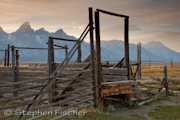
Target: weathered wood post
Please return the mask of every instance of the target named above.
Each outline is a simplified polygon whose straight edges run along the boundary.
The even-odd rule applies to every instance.
[[[49,38],[48,43],[48,66],[49,76],[51,76],[55,69],[54,58],[54,51],[53,42],[53,38]],[[51,97],[55,96],[55,93],[57,92],[50,92],[49,95],[49,97]],[[54,100],[53,99],[49,101],[49,103],[53,103]],[[51,89],[55,89],[55,84],[54,86],[53,84]]]
[[[19,57],[18,50],[16,50],[16,70],[15,77],[16,81],[18,81],[19,73]]]
[[[95,89],[99,89],[98,90],[94,92],[99,92],[94,94],[96,94],[96,96],[97,102],[95,107],[99,107],[100,99],[100,91],[102,79],[101,68],[102,70],[101,63],[101,53],[100,49],[101,51],[100,44],[100,31],[99,16],[99,11],[96,11],[95,14],[95,25],[96,41],[96,67],[97,65],[96,70],[96,74],[97,74],[96,78],[97,86],[94,87],[98,87]],[[102,107],[102,103],[101,101],[101,105]]]
[[[125,21],[125,27],[124,25],[125,32],[124,32],[125,46],[125,68],[129,69],[128,70],[128,81],[130,79],[130,75],[129,66],[129,17],[126,17],[124,23]]]
[[[9,66],[10,56],[10,44],[8,44],[8,48],[7,55],[7,66]]]
[[[138,71],[137,78],[140,79],[141,79],[141,43],[138,43],[137,46],[137,61],[139,62]]]
[[[68,54],[68,49],[66,44],[65,47],[65,58]]]
[[[7,58],[7,49],[5,49],[5,55],[4,62],[4,66],[6,66],[7,62],[6,64]]]
[[[164,69],[164,74],[165,82],[166,94],[169,94],[168,84],[167,75],[167,66],[165,64]]]
[[[77,62],[81,62],[81,43],[79,41],[78,46],[79,44],[78,49],[78,57],[77,60],[78,58]]]
[[[15,76],[16,78],[15,73],[15,57],[14,50],[14,46],[11,46],[12,56],[12,82],[16,82],[16,79]],[[16,92],[14,92],[13,95],[14,98],[16,96]],[[13,89],[15,89],[15,86],[12,86]]]
[[[99,94],[98,92],[97,79],[95,79],[95,66],[94,62],[95,64],[94,57],[94,46],[93,31],[93,24],[92,27],[90,29],[90,53],[91,51],[90,57],[92,72],[92,76],[93,74],[92,78],[93,82],[94,96],[94,107],[97,108],[98,106],[98,98],[97,98]],[[93,23],[93,9],[91,8],[89,8],[89,23]]]
[[[173,68],[173,63],[171,58],[171,68]]]

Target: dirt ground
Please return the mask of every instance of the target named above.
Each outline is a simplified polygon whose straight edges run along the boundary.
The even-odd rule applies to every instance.
[[[149,112],[155,112],[155,109],[159,106],[176,106],[180,105],[180,94],[178,93],[179,94],[174,94],[174,96],[168,96],[166,100],[156,101],[150,103],[150,105],[143,105],[142,108],[135,109],[131,109],[123,108],[119,110],[121,111],[117,111],[111,114],[118,116],[122,116],[128,118],[130,118],[132,114],[137,114],[141,116],[145,117],[149,120],[153,120],[156,119],[150,116],[149,117]],[[143,66],[147,66],[147,68],[145,67],[144,69],[142,66],[142,78],[144,79],[148,79],[157,78],[155,77],[163,78],[164,76],[164,71],[163,66],[165,65],[152,65],[151,68],[148,68],[148,65],[141,65]],[[180,80],[180,70],[179,65],[178,63],[178,67],[174,68],[170,68],[170,66],[168,66],[168,78],[169,80],[173,79],[172,80],[176,79]]]
[[[176,106],[180,105],[180,94],[177,94],[173,96],[168,96],[166,100],[156,101],[155,101],[151,103],[149,104],[151,105],[143,105],[142,108],[134,109],[128,109],[124,108],[119,111],[112,113],[113,115],[127,117],[125,118],[130,118],[130,115],[135,114],[137,114],[141,116],[145,117],[149,120],[154,120],[155,118],[149,116],[149,112],[154,112],[157,107],[160,106]]]
[[[143,105],[142,108],[135,109],[131,109],[123,108],[119,111],[117,111],[113,113],[110,113],[117,116],[122,116],[128,118],[132,117],[130,115],[134,114],[138,114],[139,115],[147,118],[147,120],[152,120],[156,119],[154,118],[150,116],[149,117],[149,112],[155,112],[155,109],[159,106],[179,106],[180,104],[180,94],[175,94],[177,95],[169,96],[168,96],[166,100],[154,101],[149,104],[151,105]]]

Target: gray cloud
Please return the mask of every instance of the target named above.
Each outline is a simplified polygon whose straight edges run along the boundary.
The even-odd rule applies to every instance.
[[[59,0],[0,0],[0,15],[1,17],[0,22],[0,26],[4,28],[4,30],[8,32],[12,32],[16,30],[23,22],[28,21],[32,24],[32,28],[37,29],[41,27],[45,27],[50,31],[54,31],[60,28],[65,29],[68,34],[77,36],[78,37],[83,28],[88,22],[88,7],[98,8],[113,12],[130,16],[130,41],[135,43],[141,41],[143,42],[151,40],[155,40],[163,42],[176,50],[180,52],[179,48],[175,47],[180,39],[179,35],[180,29],[176,28],[174,30],[172,26],[176,26],[180,25],[180,15],[179,8],[180,0],[126,0],[122,1],[118,0]],[[100,13],[101,27],[101,37],[106,40],[111,39],[124,39],[123,34],[123,19],[118,18],[107,15]],[[163,28],[162,26],[167,26]],[[169,41],[173,40],[173,42]]]

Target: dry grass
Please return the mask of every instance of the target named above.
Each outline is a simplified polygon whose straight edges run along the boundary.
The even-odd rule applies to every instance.
[[[160,77],[160,78],[164,77],[164,65],[166,64],[152,64],[150,69],[149,66],[146,64],[142,64],[142,78],[144,79],[153,78]],[[175,79],[180,79],[180,64],[175,64],[173,68],[172,69],[170,65],[167,65],[167,70],[168,78],[170,79],[177,78]],[[147,67],[144,67],[145,66]]]
[[[142,79],[146,79],[146,80],[150,79],[151,80],[157,78],[157,77],[160,78],[161,81],[164,77],[164,65],[166,64],[152,64],[151,67],[151,69],[148,64],[142,64],[142,72],[141,70],[142,75]],[[180,64],[175,64],[173,68],[172,69],[170,65],[167,65],[167,75],[169,83],[169,88],[175,89],[178,90],[176,89],[180,90]],[[159,87],[156,85],[147,85],[153,87]],[[153,82],[155,82],[154,80]],[[158,82],[157,80],[156,82]]]

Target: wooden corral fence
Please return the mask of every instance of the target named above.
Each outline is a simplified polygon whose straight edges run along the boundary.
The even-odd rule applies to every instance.
[[[76,40],[75,44],[66,56],[61,64],[54,63],[54,47],[53,40],[58,38],[49,37],[48,44],[48,67],[19,67],[18,57],[18,50],[16,50],[16,58],[14,49],[21,49],[18,47],[11,46],[12,52],[12,67],[4,67],[0,68],[2,75],[6,76],[11,77],[11,81],[7,81],[1,82],[0,86],[1,92],[1,96],[5,96],[0,100],[0,103],[5,103],[3,104],[9,103],[8,105],[0,107],[0,110],[10,109],[14,110],[18,109],[25,110],[25,113],[40,110],[46,110],[46,111],[55,106],[56,109],[53,109],[53,113],[59,111],[63,111],[74,112],[72,111],[68,111],[70,108],[77,111],[86,108],[95,104],[96,99],[94,99],[94,89],[98,89],[94,84],[94,74],[95,76],[94,69],[94,59],[92,55],[94,50],[93,37],[93,25],[92,12],[92,8],[89,8],[89,18],[90,22],[78,40]],[[75,53],[79,48],[79,46],[90,31],[90,39],[91,57],[90,62],[84,63],[69,63],[70,60]],[[48,116],[47,114],[39,115],[35,117],[30,116],[25,114],[21,114],[17,116],[14,112],[10,115],[0,117],[0,119],[5,119],[13,117],[17,119],[25,119],[33,117],[29,119],[35,119],[43,117]],[[53,119],[58,119],[67,115],[55,116]],[[11,104],[11,102],[15,102],[16,100],[17,104]],[[8,95],[10,92],[10,96]]]

